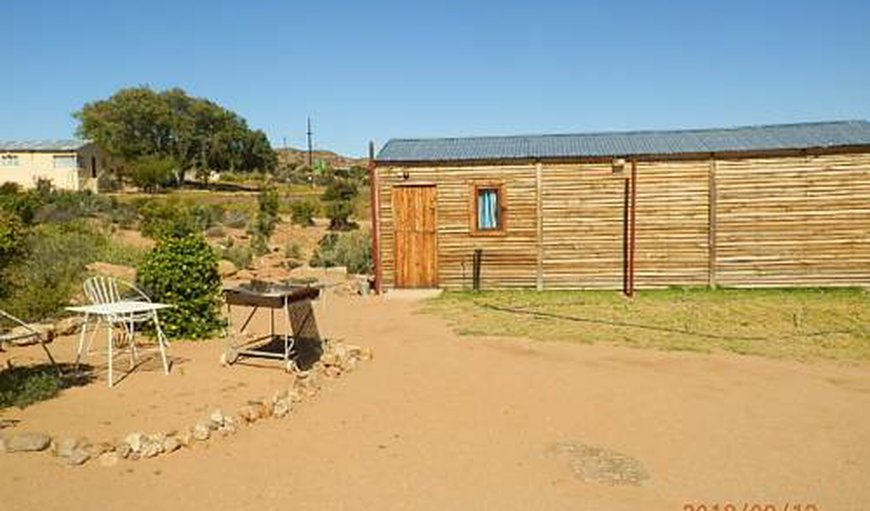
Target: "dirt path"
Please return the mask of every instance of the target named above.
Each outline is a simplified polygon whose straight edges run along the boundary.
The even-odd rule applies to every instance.
[[[326,335],[375,348],[375,359],[326,386],[322,394],[283,421],[266,421],[227,438],[179,454],[107,468],[92,464],[73,470],[44,454],[0,455],[0,473],[4,474],[3,509],[238,509],[461,509],[682,510],[685,503],[805,503],[815,503],[821,511],[863,509],[870,505],[870,373],[865,366],[806,365],[730,355],[700,355],[517,340],[458,338],[437,318],[414,313],[415,303],[398,300],[330,297],[319,317]],[[20,414],[28,425],[73,431],[103,427],[105,434],[126,429],[137,420],[113,411],[132,401],[158,428],[189,419],[191,401],[207,407],[267,390],[284,376],[280,372],[240,367],[222,371],[215,362],[218,346],[177,345],[173,351],[187,360],[168,378],[153,370],[134,374],[111,393],[99,384],[69,391],[62,398],[37,405]],[[650,477],[639,485],[614,486],[576,478],[569,457],[553,453],[553,446],[579,443],[624,454],[640,462]],[[111,417],[101,426],[93,421],[94,412]]]

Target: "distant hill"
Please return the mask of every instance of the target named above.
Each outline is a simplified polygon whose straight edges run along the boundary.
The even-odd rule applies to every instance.
[[[312,150],[312,162],[315,163],[319,160],[326,161],[332,168],[349,168],[353,166],[367,166],[368,162],[367,158],[355,158],[343,156],[331,151],[321,150]],[[307,151],[300,149],[289,147],[276,149],[278,156],[279,165],[296,167],[307,163]]]

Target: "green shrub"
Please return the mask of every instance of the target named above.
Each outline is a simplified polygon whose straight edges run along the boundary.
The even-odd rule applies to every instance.
[[[326,214],[330,221],[330,230],[348,230],[358,228],[357,224],[349,220],[355,211],[354,201],[358,194],[357,186],[351,182],[345,181],[335,181],[327,187],[322,196],[322,200],[326,203]]]
[[[8,293],[9,284],[6,271],[24,252],[24,242],[26,234],[26,228],[20,218],[15,214],[0,210],[0,297],[4,296]]]
[[[13,406],[23,408],[39,401],[49,399],[57,395],[61,390],[75,386],[84,385],[94,380],[93,368],[84,365],[79,367],[75,375],[71,374],[73,369],[73,364],[61,364],[57,367],[46,363],[33,365],[9,367],[0,371],[0,409]],[[60,377],[58,373],[58,368],[66,376]]]
[[[208,227],[209,215],[206,208],[200,206],[190,207],[178,201],[168,201],[152,200],[146,202],[139,207],[139,212],[142,217],[141,226],[141,231],[143,235],[156,239],[166,236],[181,237],[191,234],[200,233]]]
[[[225,213],[222,222],[224,226],[237,229],[245,228],[250,221],[250,215],[243,211],[237,210],[232,210]]]
[[[116,209],[117,205],[115,200],[104,195],[95,194],[88,190],[84,191],[64,191],[52,190],[41,193],[41,207],[34,213],[34,223],[57,223],[74,222],[87,217],[96,217],[102,214],[109,214]]]
[[[251,246],[255,253],[259,255],[269,252],[268,241],[274,232],[277,223],[279,219],[278,213],[279,209],[279,198],[277,190],[273,186],[268,186],[263,188],[258,196],[258,211],[250,230],[253,237],[251,242]]]
[[[131,229],[135,227],[138,221],[139,214],[138,209],[134,204],[120,202],[116,202],[115,206],[109,213],[109,217],[110,221],[125,229]]]
[[[130,174],[131,178],[134,185],[147,192],[153,192],[165,187],[171,186],[175,180],[175,171],[178,167],[177,162],[171,158],[167,158],[149,155],[141,157],[131,163]]]
[[[289,242],[285,248],[285,257],[292,259],[302,259],[302,248],[300,244],[296,242]]]
[[[20,193],[17,185],[13,187],[5,187],[3,192],[0,196],[0,210],[16,215],[26,224],[32,224],[37,213],[43,204],[43,198],[37,194],[34,190],[30,190]]]
[[[27,321],[38,321],[55,314],[76,294],[86,275],[86,265],[99,259],[106,249],[108,239],[83,222],[62,224],[45,224],[34,227],[28,235],[24,244],[25,256],[6,270],[8,291],[0,307]]]
[[[52,398],[57,395],[63,385],[60,378],[50,365],[40,366],[40,370],[34,370],[29,367],[17,367],[9,368],[0,372],[0,409],[13,406],[23,408],[36,402]]]
[[[253,252],[250,247],[242,245],[231,245],[218,251],[218,256],[222,259],[230,260],[237,268],[245,268],[249,267],[253,259]]]
[[[291,220],[293,224],[305,227],[314,225],[314,217],[317,212],[317,206],[312,202],[305,200],[291,202],[290,206],[291,212]]]
[[[328,233],[319,241],[309,264],[313,267],[322,267],[343,266],[347,267],[348,272],[361,274],[370,273],[372,269],[371,237],[369,233],[364,231],[356,231],[345,233]]]
[[[175,306],[160,313],[163,329],[170,338],[207,338],[224,325],[219,313],[221,284],[215,253],[199,233],[182,236],[166,235],[158,239],[157,245],[148,253],[139,269],[137,279],[140,285],[155,301],[171,304]]]

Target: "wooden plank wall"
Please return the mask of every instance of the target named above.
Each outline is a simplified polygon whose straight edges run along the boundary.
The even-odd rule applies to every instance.
[[[718,285],[741,287],[790,286],[870,285],[870,154],[841,154],[810,157],[722,160],[717,161],[718,218],[716,274]]]
[[[836,285],[870,285],[870,153],[797,157],[725,159],[660,162],[638,162],[636,285],[643,288],[677,285],[707,285],[712,278],[717,285],[740,287]],[[411,180],[436,182],[438,189],[439,286],[450,289],[471,288],[471,258],[475,248],[484,249],[483,288],[512,287],[536,288],[538,273],[538,237],[542,237],[541,280],[544,289],[620,288],[622,283],[622,256],[623,186],[628,174],[613,174],[610,164],[587,163],[579,164],[542,164],[541,180],[543,220],[538,233],[536,173],[535,165],[407,167]],[[507,197],[507,237],[473,237],[469,235],[469,189],[474,181],[505,182]],[[393,286],[391,188],[402,181],[402,168],[380,168],[382,186],[381,225],[384,285]],[[716,234],[710,234],[711,170],[715,171]]]
[[[607,289],[620,288],[622,280],[624,175],[613,175],[610,164],[587,164],[583,165],[543,165],[543,289],[603,288]]]
[[[693,161],[689,162],[638,162],[636,229],[636,263],[635,283],[638,288],[660,287],[678,285],[707,285],[708,271],[708,186],[709,161]]]
[[[403,183],[402,171],[408,170],[410,182],[437,182],[438,251],[439,287],[451,289],[470,289],[472,285],[472,258],[475,249],[483,249],[482,284],[484,288],[509,287],[535,287],[537,249],[536,220],[535,165],[514,166],[446,167],[428,168],[415,167],[403,168],[379,168],[381,179],[382,214],[381,227],[384,283],[387,288],[394,285],[394,257],[393,253],[394,233],[392,209],[389,199],[392,187]],[[504,182],[506,198],[505,220],[509,236],[470,236],[469,212],[471,188],[475,182],[480,183]]]

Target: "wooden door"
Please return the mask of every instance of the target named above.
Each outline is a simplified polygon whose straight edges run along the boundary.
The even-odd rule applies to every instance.
[[[437,287],[437,259],[436,214],[437,194],[435,185],[424,186],[399,186],[393,188],[392,200],[395,230],[395,287],[400,288],[418,288]]]

